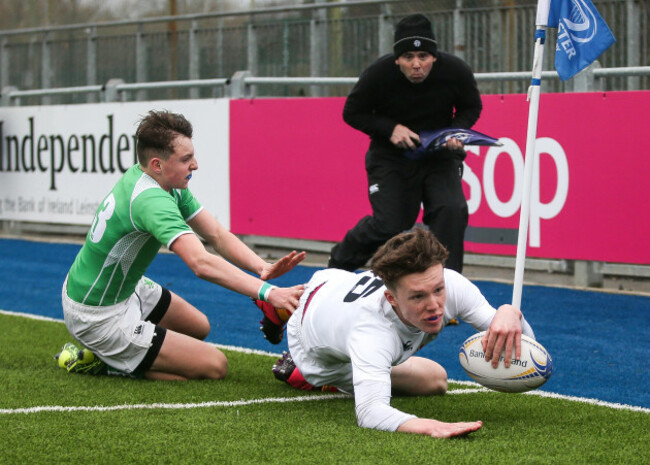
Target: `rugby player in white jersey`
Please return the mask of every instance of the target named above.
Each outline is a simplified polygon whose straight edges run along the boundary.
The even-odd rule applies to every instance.
[[[180,257],[198,277],[245,295],[291,310],[295,309],[304,287],[278,288],[265,282],[289,271],[304,258],[305,253],[292,252],[271,265],[259,257],[204,209],[188,188],[192,174],[198,167],[192,140],[192,125],[184,116],[164,111],[152,111],[141,120],[136,132],[138,163],[126,171],[100,205],[84,244],[70,269],[62,290],[64,320],[69,331],[89,352],[67,343],[58,363],[69,371],[99,373],[108,371],[155,379],[222,379],[227,373],[227,358],[217,348],[202,341],[210,332],[210,325],[205,315],[179,296],[143,276],[163,244]],[[210,254],[195,233],[201,237],[221,255]],[[258,278],[242,270],[258,274]]]
[[[438,362],[413,355],[423,346],[433,340],[450,321],[459,318],[481,331],[487,330],[484,346],[486,357],[496,367],[501,353],[521,355],[521,333],[534,338],[532,329],[524,319],[521,311],[510,305],[503,305],[497,311],[487,301],[475,285],[455,271],[443,268],[448,253],[431,232],[418,228],[392,238],[380,248],[371,261],[371,271],[357,274],[335,269],[327,269],[316,272],[307,284],[299,306],[287,323],[288,350],[273,368],[276,378],[302,389],[327,389],[332,386],[342,391],[354,394],[358,426],[374,429],[415,433],[444,438],[468,434],[481,428],[481,421],[450,423],[417,417],[390,407],[392,393],[406,395],[443,395],[447,389],[447,373]],[[505,363],[509,367],[511,357],[505,357]]]

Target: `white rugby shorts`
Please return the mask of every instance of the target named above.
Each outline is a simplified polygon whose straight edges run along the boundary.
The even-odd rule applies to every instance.
[[[143,276],[139,281],[133,294],[127,299],[115,305],[97,307],[80,304],[70,299],[67,294],[67,279],[62,288],[62,303],[65,323],[71,335],[112,368],[131,374],[137,369],[147,371],[159,350],[165,335],[165,330],[150,321],[146,321],[161,300],[163,287]],[[150,350],[154,350],[156,354],[150,354],[147,367],[140,367]]]
[[[343,392],[352,394],[354,389],[351,363],[325,363],[318,359],[318,348],[312,348],[310,343],[305,338],[302,331],[302,321],[306,306],[307,316],[310,311],[316,311],[316,306],[310,307],[310,296],[327,278],[321,280],[313,279],[307,283],[305,290],[300,300],[299,306],[292,315],[287,324],[287,338],[289,351],[294,362],[307,382],[318,387],[327,385],[336,387]]]

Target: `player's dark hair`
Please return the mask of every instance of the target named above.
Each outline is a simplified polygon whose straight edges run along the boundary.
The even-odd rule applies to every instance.
[[[183,115],[170,112],[165,110],[157,111],[151,110],[146,116],[142,118],[136,131],[137,144],[136,149],[139,161],[142,166],[146,166],[150,159],[155,156],[165,160],[174,152],[173,142],[178,135],[185,136],[191,138],[193,133],[193,129],[191,124]]]
[[[371,268],[374,273],[381,278],[389,289],[393,291],[398,280],[405,275],[424,272],[432,266],[439,264],[444,265],[448,255],[448,251],[430,231],[417,227],[411,231],[405,232],[393,237],[377,250],[371,260]]]

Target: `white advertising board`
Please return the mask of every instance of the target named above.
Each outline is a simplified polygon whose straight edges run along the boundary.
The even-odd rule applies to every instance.
[[[167,110],[182,114],[194,125],[193,141],[199,168],[193,175],[189,188],[209,212],[216,216],[226,228],[230,229],[229,168],[229,101],[225,99],[189,100],[18,107],[0,107],[0,219],[65,224],[90,225],[97,207],[124,171],[136,162],[134,134],[140,119],[150,110]]]

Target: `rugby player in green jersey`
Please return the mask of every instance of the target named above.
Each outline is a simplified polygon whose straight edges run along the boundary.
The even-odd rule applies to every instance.
[[[180,257],[198,277],[258,300],[267,301],[275,307],[294,310],[304,289],[302,285],[286,288],[272,286],[265,281],[286,273],[303,260],[306,254],[294,251],[272,264],[263,260],[205,210],[188,189],[189,180],[198,166],[192,141],[192,124],[181,115],[165,111],[151,111],[141,120],[136,133],[138,163],[126,171],[100,205],[83,246],[70,269],[62,290],[64,319],[69,332],[86,348],[81,351],[71,344],[64,345],[65,357],[60,357],[59,364],[71,371],[99,373],[109,371],[153,379],[222,379],[227,373],[227,358],[213,345],[203,342],[211,329],[206,315],[174,293],[145,277],[145,272],[163,244]],[[205,240],[219,255],[210,253],[196,234]],[[258,274],[258,278],[243,270]]]

